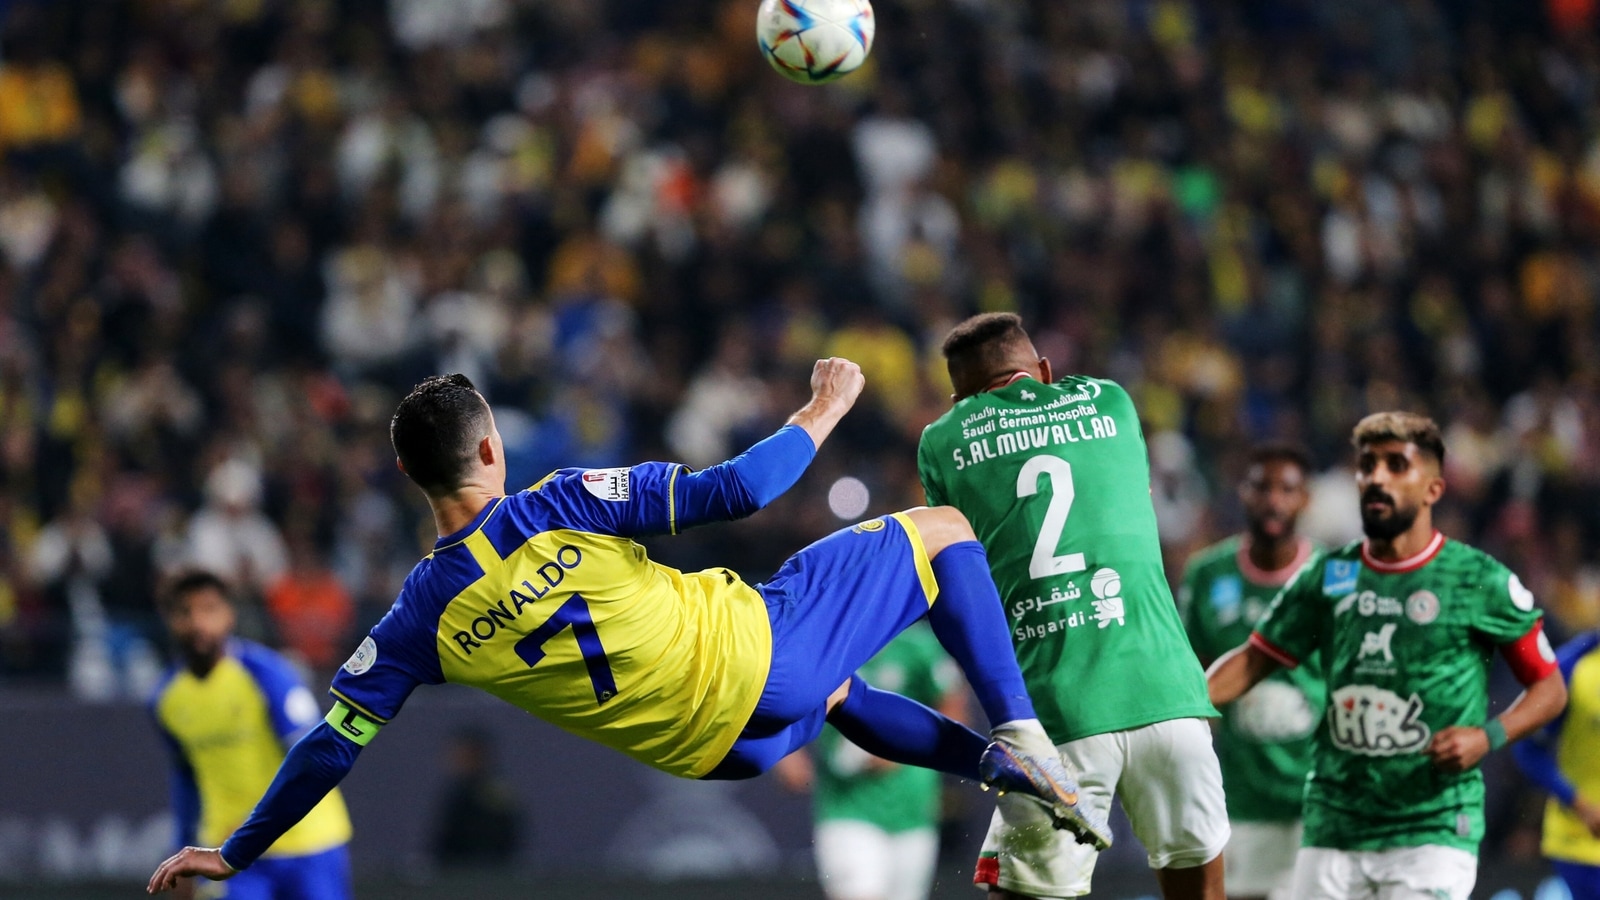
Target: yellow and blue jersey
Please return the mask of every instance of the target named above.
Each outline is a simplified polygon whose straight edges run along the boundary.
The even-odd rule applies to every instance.
[[[201,678],[180,665],[167,674],[153,696],[150,707],[173,760],[173,803],[180,844],[218,845],[243,823],[276,774],[290,744],[319,721],[321,715],[314,697],[300,682],[292,667],[280,655],[254,642],[234,638],[213,669]],[[342,796],[333,790],[266,852],[269,857],[306,856],[346,844],[352,831]]]
[[[552,723],[670,773],[688,777],[704,777],[726,759],[759,706],[773,666],[774,640],[767,599],[725,568],[687,574],[652,562],[633,537],[750,515],[792,486],[816,452],[806,430],[790,424],[734,459],[696,473],[678,464],[648,463],[628,468],[558,471],[529,490],[490,501],[464,528],[441,539],[409,575],[394,605],[336,674],[331,690],[337,700],[327,717],[297,744],[249,818],[219,850],[234,869],[248,866],[350,771],[358,755],[419,684],[455,682],[480,688]],[[811,705],[820,705],[835,681]]]
[[[1546,806],[1543,825],[1542,853],[1549,859],[1600,867],[1600,839],[1593,836],[1570,807],[1577,794],[1593,801],[1600,800],[1600,632],[1590,632],[1563,645],[1557,652],[1557,663],[1568,688],[1569,703],[1563,712],[1534,735],[1516,745],[1515,756],[1527,776],[1552,794]]]
[[[646,463],[628,468],[558,471],[528,490],[495,500],[460,532],[444,537],[408,577],[396,602],[334,679],[331,693],[358,713],[381,724],[394,716],[417,684],[458,683],[482,689],[576,735],[591,739],[668,773],[693,778],[705,775],[728,753],[756,706],[768,676],[773,642],[765,602],[757,591],[726,568],[687,573],[653,562],[633,536],[674,532],[694,523],[754,510],[759,504],[722,494],[739,489],[737,479],[703,481],[686,491],[690,470],[678,464]]]

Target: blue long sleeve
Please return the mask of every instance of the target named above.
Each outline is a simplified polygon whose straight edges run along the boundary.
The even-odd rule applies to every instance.
[[[163,730],[161,734],[171,754],[171,769],[169,789],[170,802],[174,818],[176,847],[195,845],[198,839],[198,829],[201,812],[199,791],[193,770],[175,741]]]
[[[1541,733],[1515,744],[1512,749],[1515,760],[1525,776],[1552,795],[1563,805],[1570,806],[1573,802],[1576,792],[1574,786],[1561,772],[1554,754]]]
[[[341,736],[327,722],[321,722],[290,748],[274,780],[245,823],[222,845],[221,852],[224,860],[236,869],[242,869],[251,864],[291,827],[297,823],[349,773],[360,751],[360,746]]]
[[[681,527],[748,516],[769,504],[797,482],[815,456],[816,448],[808,433],[798,425],[786,425],[769,437],[757,443],[735,458],[700,471],[683,474],[677,480],[677,498],[676,525]]]

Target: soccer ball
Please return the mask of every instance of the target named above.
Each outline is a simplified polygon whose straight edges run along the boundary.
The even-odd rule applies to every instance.
[[[870,52],[875,32],[875,21],[869,0],[762,0],[757,15],[757,39],[762,52],[773,68],[789,79],[804,84],[820,84],[836,80],[860,67]]]

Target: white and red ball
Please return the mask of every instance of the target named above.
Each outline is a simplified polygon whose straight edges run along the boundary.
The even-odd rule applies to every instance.
[[[773,68],[791,80],[804,84],[823,84],[837,79],[861,67],[870,52],[875,32],[875,20],[869,0],[762,0],[757,15],[757,38],[761,51]]]

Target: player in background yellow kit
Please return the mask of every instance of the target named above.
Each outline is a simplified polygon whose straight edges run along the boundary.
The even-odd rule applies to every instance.
[[[751,778],[817,736],[826,720],[864,750],[891,761],[933,768],[1044,800],[1054,822],[1102,846],[1109,843],[1103,818],[1078,809],[1077,787],[1037,718],[1017,666],[986,556],[962,514],[949,508],[918,509],[857,523],[798,552],[766,584],[750,586],[726,568],[687,574],[652,562],[632,537],[750,515],[792,486],[865,385],[858,367],[845,359],[819,360],[811,378],[813,397],[782,429],[735,459],[696,473],[679,464],[648,463],[626,468],[558,471],[526,491],[506,496],[503,446],[487,403],[463,376],[431,377],[403,400],[390,426],[400,468],[426,493],[441,536],[432,554],[413,569],[396,602],[333,680],[334,710],[293,750],[252,816],[218,849],[186,848],[160,866],[148,886],[155,893],[186,873],[224,879],[250,863],[349,771],[357,755],[421,683],[472,684],[552,723],[672,774],[690,778]],[[993,741],[903,696],[874,689],[852,674],[902,630],[925,616],[945,649],[958,661],[993,727]]]
[[[1569,704],[1563,713],[1512,749],[1524,774],[1551,794],[1544,812],[1542,850],[1570,890],[1574,900],[1600,900],[1600,632],[1590,631],[1567,642],[1556,653],[1559,669],[1568,686]]]
[[[181,658],[152,695],[151,711],[173,761],[172,802],[178,845],[220,843],[245,819],[278,770],[290,745],[320,721],[319,706],[286,660],[268,647],[234,636],[235,616],[224,581],[210,572],[196,571],[180,575],[163,591],[160,610]],[[275,841],[250,871],[227,883],[225,892],[210,895],[236,900],[347,900],[351,895],[347,846],[352,828],[340,793],[331,791],[295,825]]]

